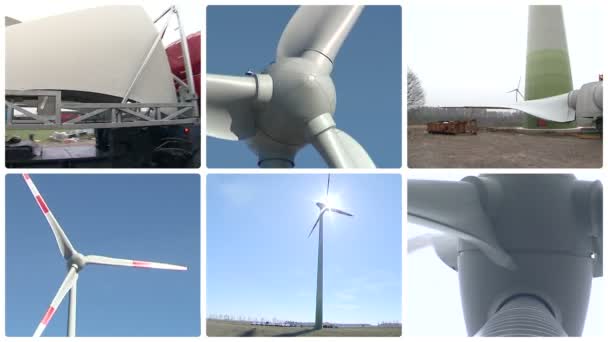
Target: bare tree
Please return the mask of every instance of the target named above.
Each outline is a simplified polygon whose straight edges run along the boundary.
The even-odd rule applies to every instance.
[[[417,107],[425,105],[425,93],[419,78],[412,70],[408,68],[407,71],[407,103],[408,107]]]

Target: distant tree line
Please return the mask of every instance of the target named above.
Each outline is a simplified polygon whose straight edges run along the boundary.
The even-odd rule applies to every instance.
[[[221,320],[239,322],[245,322],[254,325],[279,326],[287,326],[292,327],[297,326],[304,327],[313,326],[315,322],[302,322],[278,319],[274,317],[271,319],[261,316],[257,317],[253,316],[229,314],[222,314],[212,313],[207,315],[207,319],[214,320]],[[365,327],[372,326],[369,324],[362,324],[336,323],[338,324],[330,323],[324,323],[324,326],[335,328],[340,327]],[[401,327],[401,322],[397,320],[393,321],[382,321],[377,324],[378,327]]]
[[[460,107],[452,107],[448,108],[442,107],[437,107],[421,106],[419,107],[408,108],[408,125],[423,125],[429,122],[442,121],[465,120],[476,119],[479,127],[518,127],[522,126],[527,116],[526,113],[514,110],[489,110],[482,108]],[[584,126],[588,127],[593,125],[592,120],[587,118],[577,117],[576,122],[577,126]]]
[[[513,127],[522,126],[525,116],[523,112],[506,110],[502,111],[488,110],[481,108],[459,108],[453,107],[449,108],[439,107],[424,107],[412,108],[408,109],[408,125],[422,125],[429,122],[442,121],[467,120],[476,119],[479,127]]]
[[[402,323],[400,321],[396,320],[394,321],[383,321],[378,323],[377,326],[380,327],[401,327],[402,325]]]

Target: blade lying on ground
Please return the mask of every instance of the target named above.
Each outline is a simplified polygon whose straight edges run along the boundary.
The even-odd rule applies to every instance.
[[[251,109],[252,105],[255,100],[257,89],[255,77],[226,76],[222,75],[207,74],[206,86],[207,96],[207,135],[218,138],[228,140],[240,140],[252,137],[255,133],[255,118]]]
[[[495,263],[506,268],[513,268],[515,265],[510,255],[506,253],[498,243],[493,230],[493,226],[483,209],[475,186],[467,182],[416,180],[408,180],[408,222],[421,225],[444,233],[453,238],[459,238],[471,242],[479,248]]]
[[[470,106],[461,106],[457,107],[453,106],[444,106],[441,108],[469,108],[492,109],[503,109],[518,110],[543,119],[558,122],[569,122],[575,120],[576,115],[576,111],[569,107],[568,101],[569,99],[570,93],[566,93],[561,95],[534,100],[523,101],[505,106],[488,105]]]
[[[36,329],[34,333],[33,337],[39,337],[43,332],[67,293],[72,287],[76,282],[78,278],[78,274],[74,268],[70,268],[64,280],[58,290],[50,305]]]
[[[147,268],[160,269],[173,270],[179,270],[183,271],[187,270],[187,267],[183,266],[164,263],[124,259],[93,255],[88,255],[84,257],[87,264],[96,264],[100,265],[121,266],[130,267]]]
[[[307,50],[317,51],[327,57],[333,63],[340,48],[362,11],[363,6],[301,6],[294,14],[285,28],[279,41],[277,49],[277,59],[289,57],[299,57]]]
[[[567,122],[575,120],[575,111],[570,108],[568,104],[568,100],[569,94],[564,94],[560,95],[536,100],[525,101],[510,105],[513,108],[543,119],[558,122]]]
[[[66,259],[72,256],[75,252],[75,250],[61,227],[49,208],[40,194],[37,188],[28,174],[23,174],[23,177],[31,192],[43,213],[49,224],[57,242],[60,251],[63,257]]]

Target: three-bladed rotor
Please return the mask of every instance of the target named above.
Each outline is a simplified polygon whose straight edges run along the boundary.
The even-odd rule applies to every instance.
[[[143,268],[148,268],[186,271],[187,267],[172,264],[116,258],[93,255],[84,255],[78,252],[73,246],[45,201],[39,192],[32,179],[28,174],[23,174],[24,179],[36,201],[48,222],[57,242],[60,253],[67,262],[68,272],[52,301],[50,305],[36,329],[33,336],[38,338],[42,334],[59,306],[69,291],[75,289],[80,272],[88,265],[100,265],[121,266]],[[75,319],[75,313],[70,312],[68,319]],[[70,311],[75,308],[75,304],[70,306]],[[76,328],[68,330],[73,332]]]
[[[321,210],[311,230],[308,235],[309,238],[313,232],[326,212],[332,212],[347,216],[353,216],[353,215],[345,211],[332,207],[329,201],[330,174],[328,174],[326,192],[325,202],[316,202],[317,207]]]
[[[276,60],[261,73],[241,77],[207,74],[207,135],[228,140],[246,140],[252,150],[258,154],[260,167],[293,167],[296,152],[311,142],[330,167],[350,167],[371,168],[375,167],[367,152],[350,136],[337,128],[333,117],[336,107],[336,92],[331,73],[337,54],[362,11],[363,6],[302,6],[295,13],[284,30],[277,47]]]

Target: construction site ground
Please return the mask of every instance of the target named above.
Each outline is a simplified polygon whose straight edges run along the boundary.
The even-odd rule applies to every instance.
[[[568,134],[544,133],[526,134],[508,130],[494,131],[490,129],[481,129],[477,135],[452,135],[432,134],[426,133],[426,126],[409,126],[407,131],[408,167],[413,168],[600,168],[602,164],[602,140],[599,134]]]

